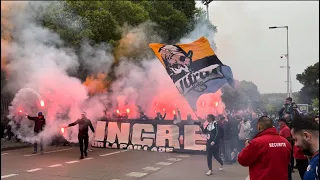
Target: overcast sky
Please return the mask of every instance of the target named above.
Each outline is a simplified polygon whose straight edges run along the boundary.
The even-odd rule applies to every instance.
[[[280,56],[286,53],[286,29],[277,29],[269,30],[268,26],[289,26],[289,56],[292,78],[292,88],[293,92],[299,91],[302,86],[296,79],[296,74],[303,72],[306,67],[319,61],[319,1],[285,1],[281,2],[271,1],[252,1],[248,2],[244,1],[212,1],[209,6],[209,17],[212,23],[218,27],[218,32],[215,38],[217,45],[217,54],[223,63],[231,66],[235,78],[239,80],[247,80],[255,83],[261,93],[286,92],[286,69],[281,69],[280,66],[286,66],[286,58],[281,59]],[[197,6],[205,7],[198,1]]]

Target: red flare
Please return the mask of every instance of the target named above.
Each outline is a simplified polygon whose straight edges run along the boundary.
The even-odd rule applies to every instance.
[[[65,130],[62,126],[61,131],[62,134],[63,132],[64,134]]]
[[[217,107],[219,103],[217,101],[215,104],[216,108]]]
[[[164,107],[163,110],[164,111],[165,111]]]
[[[117,114],[119,114],[121,112],[118,110],[116,110]]]
[[[176,113],[174,109],[173,112],[174,116]]]
[[[19,110],[20,113],[22,113],[22,110]]]
[[[43,106],[45,105],[43,100],[40,100],[40,103],[41,107],[45,107]]]
[[[130,112],[130,109],[128,108],[127,107],[126,111],[129,115]]]
[[[205,106],[205,102],[203,100],[202,102],[202,106],[204,107]]]

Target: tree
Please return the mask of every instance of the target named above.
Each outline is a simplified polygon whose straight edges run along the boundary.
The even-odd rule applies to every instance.
[[[178,2],[173,2],[172,0],[170,4],[169,1],[158,1],[153,0],[149,1],[144,1],[138,2],[148,11],[150,18],[150,20],[158,25],[158,31],[159,35],[163,38],[163,41],[169,43],[173,43],[178,40],[186,34],[188,33],[188,28],[187,28],[189,23],[188,19],[184,13],[174,8],[173,4],[177,3]]]
[[[255,110],[257,109],[264,110],[265,108],[259,92],[256,85],[254,83],[246,81],[241,81],[236,89],[232,89],[232,88],[228,86],[224,86],[222,90],[223,94],[222,99],[225,104],[227,109],[231,110],[236,110],[245,109],[249,107]]]
[[[319,114],[319,100],[320,99],[316,98],[312,100],[312,107],[315,114]]]
[[[268,113],[269,114],[277,114],[279,110],[277,106],[276,108],[276,105],[272,104],[267,104],[266,106],[266,110]]]
[[[297,74],[296,78],[303,86],[301,90],[300,91],[300,99],[301,103],[311,104],[312,103],[312,99],[319,98],[319,62],[318,62],[313,65],[306,68],[303,73],[299,74]]]
[[[34,8],[37,19],[43,26],[59,34],[64,43],[62,46],[71,47],[75,49],[77,54],[81,54],[81,45],[84,40],[88,42],[92,46],[103,43],[111,45],[114,55],[118,53],[117,49],[122,50],[124,46],[120,46],[125,33],[128,27],[136,28],[145,22],[151,21],[156,24],[148,31],[152,32],[146,35],[149,36],[160,35],[162,42],[175,43],[187,34],[193,30],[198,19],[203,18],[202,12],[195,7],[195,0],[174,1],[172,0],[159,1],[153,0],[147,1],[143,0],[127,1],[76,1],[68,0],[66,1],[58,1],[48,2],[49,5],[40,10]],[[84,80],[91,73],[84,63],[80,55],[80,65],[78,71],[72,75]],[[145,57],[143,52],[129,52],[130,56],[139,57]],[[115,68],[119,58],[115,55],[115,61],[111,68]],[[111,69],[106,77],[113,79],[112,74],[114,71]],[[32,6],[35,2],[30,2],[28,6]],[[139,60],[144,58],[136,58],[135,61]]]
[[[102,43],[100,42],[116,43],[121,37],[121,28],[126,24],[133,26],[136,26],[148,20],[150,20],[158,25],[157,32],[163,37],[163,41],[170,42],[174,42],[192,30],[193,18],[196,12],[195,2],[191,0],[181,1],[157,1],[153,0],[149,1],[73,1],[69,0],[65,2],[51,2],[47,9],[44,11],[45,16],[42,20],[44,25],[55,31],[62,36],[63,39],[73,45],[79,45],[81,39],[89,39],[93,41],[92,43]],[[77,27],[70,28],[72,24]]]

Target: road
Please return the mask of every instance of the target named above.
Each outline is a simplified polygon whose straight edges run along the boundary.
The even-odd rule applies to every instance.
[[[47,147],[44,154],[31,155],[32,148],[27,148],[16,150],[5,151],[1,152],[1,179],[12,180],[103,180],[133,180],[137,179],[142,180],[175,180],[179,179],[190,180],[204,180],[208,179],[225,180],[245,180],[248,174],[248,169],[236,164],[234,165],[226,165],[223,171],[218,170],[218,163],[214,160],[213,166],[217,168],[213,175],[209,177],[205,175],[207,170],[206,163],[206,157],[203,155],[193,155],[170,153],[165,153],[141,151],[132,150],[128,151],[124,150],[95,148],[93,152],[89,152],[89,157],[79,161],[79,149],[76,147]]]

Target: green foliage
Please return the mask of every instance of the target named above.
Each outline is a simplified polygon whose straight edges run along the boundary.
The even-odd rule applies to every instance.
[[[103,43],[107,43],[116,48],[120,45],[119,41],[123,36],[128,26],[133,28],[137,27],[143,23],[150,21],[156,24],[152,29],[152,33],[147,34],[158,35],[161,37],[163,42],[170,43],[175,43],[185,35],[193,30],[197,21],[203,18],[204,12],[195,8],[195,0],[173,1],[158,1],[154,0],[146,1],[119,1],[115,0],[105,1],[76,1],[68,0],[66,1],[56,1],[48,2],[50,6],[45,6],[45,9],[38,10],[37,7],[34,12],[36,17],[41,17],[38,20],[42,25],[59,34],[64,43],[60,46],[74,47],[79,54],[81,44],[84,40],[88,41],[92,45]],[[89,72],[83,64],[81,59],[79,71],[74,75],[83,80],[89,75]],[[130,52],[131,56],[135,52]],[[111,69],[110,74],[114,71]],[[111,67],[116,67],[116,64]]]
[[[269,114],[277,114],[278,110],[279,112],[279,107],[278,107],[274,104],[267,104],[266,106],[266,110],[268,113]]]
[[[316,98],[312,100],[312,107],[315,108],[319,108],[319,100],[320,99]]]
[[[181,6],[179,6],[180,2],[181,1],[141,1],[139,4],[143,6],[149,14],[150,18],[151,21],[156,23],[158,26],[159,35],[162,37],[165,42],[173,42],[178,40],[182,37],[187,33],[188,33],[188,24],[189,22],[187,17],[185,13],[174,8],[174,6],[179,7],[181,10]],[[193,6],[193,9],[195,9],[195,6]]]
[[[301,90],[300,91],[300,99],[301,103],[305,103],[310,104],[312,103],[312,99],[319,98],[319,62],[318,62],[313,65],[306,68],[303,73],[299,74],[297,74],[296,78],[303,86]]]
[[[319,100],[320,99],[316,98],[312,100],[312,107],[313,111],[315,114],[319,114]]]
[[[238,110],[245,109],[249,107],[255,110],[260,109],[260,110],[264,110],[265,108],[259,92],[256,85],[254,83],[246,81],[241,81],[236,89],[233,89],[228,86],[225,86],[222,90],[223,92],[222,99],[225,104],[227,109],[231,110]]]
[[[269,114],[277,114],[277,113],[282,107],[286,98],[287,98],[287,94],[285,93],[269,93],[265,94],[261,94],[262,101],[263,101],[266,106],[266,109]],[[299,94],[298,92],[294,92],[292,95],[293,101],[297,104],[299,104],[300,103],[299,98]]]
[[[156,23],[158,26],[157,30],[159,35],[162,37],[164,42],[173,42],[178,40],[191,31],[195,23],[194,17],[199,13],[195,6],[195,1],[190,0],[180,1],[118,1],[114,0],[108,1],[73,1],[70,0],[62,2],[57,1],[51,3],[44,11],[44,15],[42,19],[42,24],[52,30],[58,33],[67,45],[79,46],[83,39],[90,40],[92,44],[106,42],[116,45],[116,42],[121,39],[122,30],[120,29],[126,24],[132,26],[136,26],[149,20]]]

